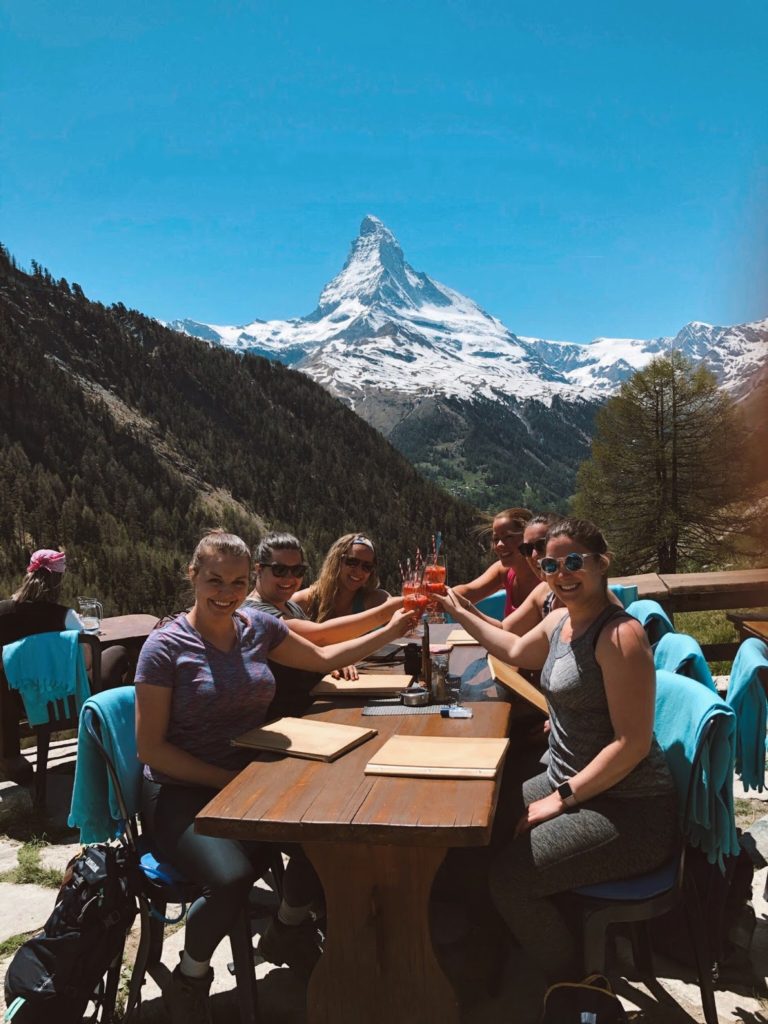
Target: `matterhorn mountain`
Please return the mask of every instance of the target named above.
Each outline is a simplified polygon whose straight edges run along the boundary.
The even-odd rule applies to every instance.
[[[673,337],[649,340],[600,338],[587,345],[519,336],[469,298],[410,267],[395,236],[377,217],[365,216],[343,269],[323,290],[316,309],[308,316],[284,321],[255,321],[240,327],[177,320],[167,325],[213,343],[282,362],[308,374],[375,426],[423,470],[443,484],[484,506],[526,500],[539,504],[562,503],[572,489],[577,465],[586,456],[596,408],[632,373],[663,352],[678,348],[696,362],[703,361],[738,398],[747,394],[765,360],[768,320],[736,327],[716,327],[694,321]]]

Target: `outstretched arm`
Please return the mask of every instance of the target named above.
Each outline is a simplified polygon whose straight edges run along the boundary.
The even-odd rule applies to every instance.
[[[364,658],[378,649],[384,644],[405,634],[413,624],[413,613],[397,610],[387,625],[362,637],[321,647],[292,631],[276,646],[269,651],[270,660],[294,668],[310,671],[326,673],[334,669],[349,665]]]
[[[473,604],[504,588],[507,571],[500,561],[496,561],[477,578],[467,583],[458,585],[452,589],[459,595],[468,599]]]
[[[352,639],[375,629],[388,621],[396,610],[402,607],[403,601],[402,597],[388,597],[375,606],[364,611],[332,619],[319,623],[306,619],[283,619],[292,632],[309,640],[316,645],[324,646]]]
[[[435,595],[442,607],[458,622],[490,653],[501,660],[518,667],[533,669],[541,669],[546,659],[549,647],[548,634],[541,622],[523,636],[518,636],[499,627],[499,623],[490,623],[480,618],[462,606],[458,597],[449,589],[445,596]]]

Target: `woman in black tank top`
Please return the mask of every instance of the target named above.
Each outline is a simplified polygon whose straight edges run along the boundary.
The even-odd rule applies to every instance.
[[[550,980],[579,976],[580,958],[576,943],[551,896],[584,885],[636,875],[657,867],[671,855],[676,837],[676,796],[666,762],[654,738],[655,673],[651,651],[642,626],[610,601],[606,584],[610,557],[604,537],[592,523],[569,518],[549,528],[540,568],[562,611],[555,611],[522,637],[500,630],[466,611],[450,592],[442,604],[491,654],[517,667],[542,670],[542,684],[550,709],[549,765],[547,771],[527,781],[510,799],[519,810],[510,816],[511,807],[500,807],[499,819],[512,819],[508,836],[494,834],[494,840],[506,843],[493,864],[489,881],[496,905],[523,947],[531,954]]]

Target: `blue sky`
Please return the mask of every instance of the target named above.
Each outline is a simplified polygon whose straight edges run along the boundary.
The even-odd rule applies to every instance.
[[[412,266],[469,295],[519,334],[584,341],[599,335],[647,337],[673,333],[692,318],[726,325],[768,316],[768,60],[768,5],[762,0],[627,3],[495,0],[266,2],[133,0],[130,5],[5,0],[0,6],[0,238],[24,265],[33,258],[103,302],[119,301],[160,318],[187,316],[223,324],[311,312],[322,287],[341,267],[364,214],[375,213],[396,233]]]

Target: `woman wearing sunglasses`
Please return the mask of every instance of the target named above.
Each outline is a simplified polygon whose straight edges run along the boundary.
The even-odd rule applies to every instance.
[[[262,540],[255,554],[255,585],[245,603],[284,620],[292,631],[320,645],[339,642],[357,637],[387,622],[395,611],[402,606],[402,598],[385,595],[385,599],[355,612],[325,621],[313,621],[301,605],[294,598],[308,569],[301,543],[290,533],[270,533]]]
[[[638,875],[656,868],[672,855],[676,833],[676,797],[666,761],[654,737],[655,675],[651,651],[641,624],[610,602],[606,583],[610,559],[605,540],[593,523],[566,518],[549,529],[539,567],[561,606],[522,637],[497,629],[467,611],[450,592],[440,603],[491,653],[510,664],[541,671],[541,686],[548,700],[551,724],[548,768],[511,791],[498,823],[508,819],[514,827],[493,837],[501,849],[491,867],[489,881],[495,904],[520,943],[551,981],[580,977],[580,950],[552,896],[584,885]]]
[[[534,515],[526,524],[522,541],[518,546],[518,552],[525,560],[540,581],[523,602],[500,622],[486,615],[464,598],[461,605],[494,626],[500,626],[507,631],[521,635],[538,625],[550,612],[563,606],[557,594],[551,589],[539,567],[539,560],[546,554],[546,538],[548,530],[563,518],[553,513]],[[622,607],[620,600],[609,589],[608,594],[609,600],[618,607]]]
[[[295,595],[295,601],[313,621],[320,623],[342,616],[348,616],[384,606],[386,602],[397,600],[390,597],[389,593],[379,587],[376,553],[373,542],[361,534],[349,533],[339,538],[328,551],[317,581]],[[390,605],[390,610],[398,605]]]
[[[474,580],[454,588],[455,593],[473,604],[501,590],[506,594],[504,612],[505,617],[519,607],[540,581],[539,576],[518,550],[523,538],[526,525],[531,519],[531,511],[521,508],[511,508],[501,512],[493,518],[491,539],[493,552],[497,559],[487,570]]]

